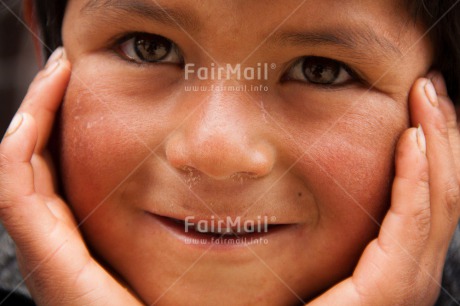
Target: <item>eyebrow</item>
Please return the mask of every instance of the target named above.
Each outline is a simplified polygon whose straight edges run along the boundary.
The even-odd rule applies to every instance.
[[[282,32],[274,34],[271,40],[273,42],[298,46],[306,45],[310,46],[323,45],[329,45],[336,46],[352,50],[364,56],[372,56],[373,52],[388,58],[393,56],[398,57],[402,56],[401,50],[391,41],[382,35],[378,35],[370,26],[362,26],[360,27],[344,27],[318,31],[296,32]]]
[[[370,26],[365,25],[357,27],[348,26],[336,27],[329,29],[305,31],[301,32],[295,31],[276,32],[269,38],[269,42],[283,45],[288,44],[296,46],[310,46],[327,45],[344,48],[352,51],[364,59],[374,60],[375,56],[389,58],[402,56],[402,52],[395,44],[385,37],[376,33]],[[186,29],[193,31],[198,31],[200,24],[197,15],[192,13],[189,9],[165,7],[161,6],[155,1],[131,0],[89,0],[81,10],[81,14],[89,14],[101,11],[105,14],[115,11],[120,11],[126,13],[134,14],[141,17],[158,22],[167,26]]]
[[[185,28],[193,30],[197,30],[199,23],[197,17],[188,10],[177,8],[169,8],[163,7],[154,1],[144,2],[146,1],[126,0],[89,0],[86,4],[79,12],[83,14],[91,14],[100,11],[107,13],[114,10],[137,15],[144,18],[154,20],[167,26],[174,27]]]

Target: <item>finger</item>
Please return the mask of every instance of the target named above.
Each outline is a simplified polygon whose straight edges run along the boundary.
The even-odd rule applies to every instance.
[[[431,79],[437,93],[439,102],[439,107],[441,111],[446,119],[447,128],[448,128],[449,141],[451,145],[453,155],[456,167],[457,176],[460,181],[460,139],[459,126],[457,120],[457,116],[455,107],[452,101],[448,95],[446,85],[443,76],[438,72],[431,72],[426,76]]]
[[[46,272],[50,265],[55,267],[58,256],[56,252],[65,248],[72,250],[67,252],[73,256],[63,256],[70,260],[65,265],[61,265],[61,270],[75,263],[82,264],[75,259],[85,259],[85,250],[76,230],[72,228],[72,223],[65,225],[56,218],[53,212],[63,221],[67,217],[62,209],[62,205],[59,207],[57,202],[47,203],[47,199],[35,194],[34,177],[34,172],[31,162],[38,136],[37,125],[33,117],[27,113],[18,113],[13,120],[0,146],[0,218],[6,229],[11,235],[20,251],[26,259],[29,271],[34,271],[38,268]],[[53,256],[54,262],[48,262]]]
[[[33,117],[26,113],[18,113],[13,120],[0,146],[0,217],[4,225],[7,230],[18,244],[25,243],[34,235],[33,231],[47,231],[57,222],[43,201],[38,198],[35,192],[34,179],[34,172],[30,161],[32,157],[38,136],[36,123]]]
[[[434,87],[430,80],[423,78],[416,81],[411,91],[409,104],[412,116],[413,124],[422,124],[426,136],[427,152],[427,157],[429,162],[430,184],[431,220],[431,239],[433,246],[442,252],[447,250],[448,245],[458,220],[458,210],[459,188],[456,169],[449,137],[449,129],[447,125],[446,119],[440,107],[442,101],[438,97]]]
[[[392,189],[391,200],[391,205],[389,210],[383,221],[379,235],[377,239],[380,247],[388,254],[395,253],[401,253],[405,256],[416,257],[416,253],[422,249],[429,236],[431,213],[430,209],[429,172],[428,162],[426,156],[426,143],[423,129],[420,125],[418,128],[412,128],[406,131],[401,137],[396,149],[395,162],[395,176]]]
[[[51,196],[56,193],[56,183],[54,179],[55,176],[50,158],[42,152],[47,143],[54,121],[56,112],[62,100],[70,74],[70,67],[68,63],[65,59],[65,53],[63,47],[57,49],[49,59],[45,69],[39,72],[30,86],[27,94],[18,112],[30,113],[33,116],[38,127],[38,138],[35,150],[38,154],[34,155],[31,162],[34,170],[35,184],[35,189],[38,193]]]
[[[41,152],[48,141],[52,126],[54,122],[55,115],[63,98],[70,76],[70,64],[66,59],[65,52],[62,47],[55,50],[44,69],[39,72],[31,84],[22,104],[19,109],[19,112],[28,113],[34,117],[37,123],[38,129],[38,136],[35,152]]]
[[[392,188],[390,209],[384,219],[377,239],[368,245],[359,261],[352,278],[357,291],[361,294],[362,305],[383,305],[397,304],[399,299],[410,293],[408,289],[412,286],[416,286],[417,275],[422,270],[431,272],[431,267],[425,267],[423,255],[430,236],[430,222],[431,218],[429,184],[430,177],[428,161],[426,155],[426,143],[422,127],[407,129],[401,137],[396,148],[395,161],[395,176]],[[433,298],[437,292],[424,292],[428,298]],[[415,300],[414,304],[418,304]]]
[[[75,228],[75,223],[70,220],[70,212],[62,201],[60,202],[55,199],[50,199],[40,196],[35,192],[34,179],[34,171],[31,162],[38,136],[37,125],[33,117],[27,113],[17,113],[0,146],[0,218],[6,229],[10,234],[18,247],[31,265],[38,264],[42,265],[44,260],[49,259],[58,250],[65,245],[72,250],[71,254],[85,254],[85,249],[78,232]],[[31,266],[30,270],[36,268]]]

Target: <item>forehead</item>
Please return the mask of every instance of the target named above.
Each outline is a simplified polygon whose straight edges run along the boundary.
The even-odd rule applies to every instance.
[[[128,21],[136,17],[147,19],[192,32],[211,30],[218,35],[243,34],[249,32],[256,34],[261,37],[273,36],[272,40],[279,38],[286,38],[288,35],[271,35],[282,29],[292,33],[305,30],[316,30],[329,29],[338,32],[351,32],[355,39],[360,36],[367,40],[377,42],[383,47],[396,50],[392,43],[400,35],[401,25],[407,22],[409,18],[401,1],[391,0],[353,0],[343,1],[329,0],[317,1],[313,0],[293,1],[247,1],[221,1],[217,0],[207,1],[177,0],[87,0],[82,1],[70,0],[70,6],[81,15],[87,18],[101,18],[101,14],[107,17],[114,15],[124,15],[131,14],[130,19],[119,19]],[[291,40],[296,40],[294,35],[290,35]]]
[[[388,14],[394,16],[402,16],[405,10],[404,1],[399,0],[346,0],[342,1],[328,0],[319,1],[311,0],[295,0],[273,1],[255,0],[251,1],[235,0],[230,1],[226,0],[206,0],[202,1],[186,0],[85,0],[82,1],[69,0],[72,3],[77,3],[81,11],[90,11],[100,9],[115,9],[136,10],[140,12],[145,11],[150,12],[156,9],[160,9],[166,15],[172,14],[172,17],[179,17],[173,13],[178,12],[182,13],[180,17],[195,17],[194,14],[201,11],[207,18],[217,14],[220,16],[225,12],[236,17],[230,20],[221,20],[226,23],[237,20],[241,17],[249,21],[255,19],[261,19],[269,21],[280,16],[291,18],[296,14],[302,16],[311,15],[310,18],[316,16],[324,19],[328,15],[336,18],[340,16],[347,17],[356,17],[356,12],[384,15]],[[200,21],[195,18],[191,18],[193,22]],[[321,12],[326,13],[321,16],[317,16]],[[287,11],[290,16],[284,16]]]

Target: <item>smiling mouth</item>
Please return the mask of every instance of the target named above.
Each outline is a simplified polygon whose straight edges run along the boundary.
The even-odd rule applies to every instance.
[[[247,242],[248,240],[263,238],[292,226],[295,224],[272,224],[253,221],[243,226],[231,227],[221,226],[217,226],[208,221],[201,220],[201,227],[200,224],[200,220],[191,224],[183,220],[149,213],[149,214],[159,221],[164,226],[182,236],[189,239],[200,239],[201,242],[208,243],[231,243],[239,240]]]

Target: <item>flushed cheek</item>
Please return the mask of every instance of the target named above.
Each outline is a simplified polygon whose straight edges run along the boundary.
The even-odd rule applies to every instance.
[[[310,243],[318,248],[314,253],[320,253],[318,257],[324,267],[330,267],[331,275],[325,280],[322,271],[318,271],[317,281],[323,280],[323,285],[333,279],[337,281],[351,272],[366,245],[377,233],[381,221],[388,207],[394,165],[393,158],[396,141],[403,130],[407,128],[408,122],[407,107],[405,103],[370,94],[370,98],[353,109],[348,106],[357,99],[350,94],[350,100],[325,100],[332,104],[344,105],[339,112],[330,107],[325,111],[318,107],[316,114],[324,114],[321,120],[314,121],[317,117],[309,118],[313,112],[304,112],[302,120],[290,120],[295,123],[293,134],[297,136],[295,142],[287,143],[285,148],[298,148],[291,155],[292,162],[304,154],[297,165],[293,170],[300,176],[314,196],[319,213],[318,224],[310,231],[315,243]],[[306,265],[313,254],[303,257]],[[314,101],[310,104],[315,105]]]
[[[291,253],[297,255],[291,260],[304,275],[315,275],[315,284],[306,284],[301,288],[308,296],[313,290],[320,290],[340,280],[350,274],[367,243],[376,235],[379,228],[374,221],[380,222],[388,206],[388,194],[390,186],[392,171],[392,160],[393,140],[372,136],[376,146],[363,146],[363,140],[367,144],[368,137],[354,139],[349,135],[359,135],[359,131],[349,134],[349,130],[343,135],[343,125],[337,128],[326,135],[321,143],[314,147],[302,146],[309,150],[295,169],[303,175],[305,184],[314,196],[316,207],[318,211],[318,223],[306,228],[306,233],[298,239],[298,243]],[[305,144],[309,141],[304,137]]]
[[[347,233],[351,236],[361,236],[363,240],[370,238],[369,233],[375,233],[377,228],[376,222],[380,222],[389,204],[389,197],[394,167],[393,157],[395,144],[400,134],[407,126],[407,112],[404,105],[388,99],[383,99],[370,102],[381,108],[362,107],[346,114],[326,133],[312,147],[309,138],[305,137],[299,143],[305,142],[304,148],[308,148],[297,169],[315,196],[320,214],[321,228],[333,229],[339,233]],[[382,107],[386,105],[396,105],[396,108]]]
[[[401,109],[382,108],[378,109],[364,109],[351,112],[342,119],[322,147],[323,152],[317,150],[314,154],[326,153],[329,157],[322,160],[321,165],[330,176],[333,184],[341,190],[340,194],[348,201],[344,203],[353,203],[351,207],[339,206],[339,213],[341,208],[356,212],[365,218],[379,220],[384,212],[388,207],[388,202],[394,170],[394,149],[400,135],[408,126],[407,113],[402,102]],[[395,104],[395,102],[382,99],[381,104]],[[337,207],[330,208],[337,211]]]
[[[149,140],[141,140],[145,133],[140,127],[129,123],[136,121],[136,113],[128,109],[120,110],[114,102],[121,103],[120,99],[113,95],[101,94],[94,90],[89,91],[78,84],[72,83],[69,87],[62,110],[61,147],[61,170],[65,189],[71,203],[76,203],[87,210],[96,205],[112,192],[151,151],[147,148]]]
[[[343,141],[338,144],[333,143],[338,135],[329,135],[325,140],[325,144],[318,148],[313,148],[310,157],[315,159],[315,165],[319,180],[316,186],[320,211],[323,221],[334,222],[335,226],[351,228],[358,224],[362,224],[358,220],[380,219],[384,210],[388,207],[388,197],[392,173],[392,147],[379,147],[378,145],[374,148],[361,147],[355,144]]]

